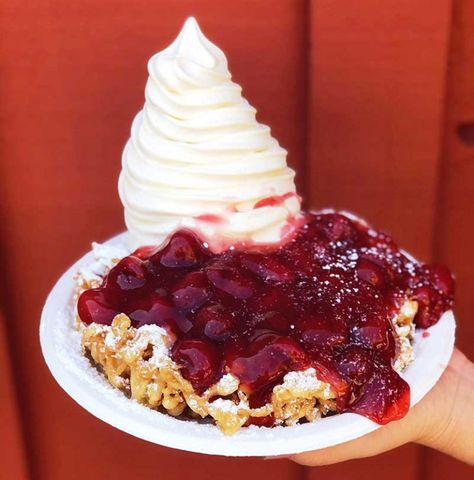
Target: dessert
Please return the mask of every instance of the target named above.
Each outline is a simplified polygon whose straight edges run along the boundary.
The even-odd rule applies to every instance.
[[[453,303],[454,280],[446,267],[421,264],[403,253],[390,237],[371,228],[363,221],[341,211],[302,212],[293,181],[294,172],[286,166],[286,153],[271,136],[269,128],[256,122],[254,109],[242,98],[240,87],[231,81],[224,54],[204,37],[194,19],[189,19],[174,44],[150,59],[145,106],[133,122],[131,138],[125,147],[119,187],[129,234],[128,250],[107,250],[95,244],[96,263],[77,273],[77,316],[84,353],[115,388],[148,407],[188,421],[213,422],[227,435],[249,425],[268,427],[313,421],[321,417],[348,412],[361,414],[380,424],[403,418],[410,406],[410,387],[399,375],[413,360],[412,339],[415,328],[430,328]]]
[[[132,122],[131,137],[123,151],[122,170],[119,181],[119,192],[125,211],[125,219],[133,248],[145,245],[158,245],[180,227],[202,232],[214,251],[225,248],[238,242],[269,243],[282,240],[282,228],[288,236],[300,217],[300,200],[295,191],[294,172],[286,165],[286,152],[271,135],[269,127],[256,122],[256,110],[241,96],[241,87],[232,81],[224,53],[204,37],[195,20],[190,18],[173,44],[151,58],[148,64],[149,77],[145,89],[145,105]]]

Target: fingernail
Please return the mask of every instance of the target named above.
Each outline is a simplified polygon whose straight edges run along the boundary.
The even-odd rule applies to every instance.
[[[273,460],[282,459],[286,459],[290,458],[290,455],[277,455],[275,456],[268,456],[264,457],[264,460]]]

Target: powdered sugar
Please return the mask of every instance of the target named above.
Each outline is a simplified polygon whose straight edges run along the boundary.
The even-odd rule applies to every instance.
[[[130,253],[128,249],[121,245],[117,245],[101,244],[94,242],[92,244],[92,250],[94,258],[94,261],[82,266],[78,271],[75,277],[80,289],[84,288],[85,285],[89,287],[98,286],[101,282],[103,277],[112,266]]]
[[[216,411],[223,412],[231,413],[237,415],[241,406],[237,404],[230,400],[226,399],[218,398],[208,405],[209,410],[212,415],[216,415]],[[245,405],[245,408],[248,408],[248,405]]]
[[[239,380],[231,374],[226,374],[217,382],[216,387],[218,394],[223,396],[230,395],[238,389],[239,385]]]
[[[315,392],[317,391],[322,392],[322,398],[331,398],[335,396],[329,384],[318,379],[314,368],[309,368],[303,371],[290,372],[285,375],[281,386],[275,388],[284,388],[294,392]]]
[[[111,349],[115,349],[116,348],[116,344],[119,337],[115,335],[113,329],[109,328],[105,331],[107,332],[105,336],[105,346]]]
[[[173,343],[173,340],[169,334],[162,328],[156,325],[145,325],[138,329],[139,335],[139,339],[144,339],[143,341],[147,342],[153,346],[152,356],[149,361],[154,367],[159,368],[172,363],[172,361],[169,355],[170,349]]]

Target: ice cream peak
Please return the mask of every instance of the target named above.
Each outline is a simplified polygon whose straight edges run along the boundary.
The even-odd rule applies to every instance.
[[[204,36],[194,18],[189,18],[175,41],[163,51],[154,55],[148,62],[149,77],[146,85],[144,106],[134,119],[129,140],[124,148],[119,186],[119,192],[125,211],[125,219],[134,247],[147,244],[159,244],[178,228],[185,227],[198,231],[207,239],[214,250],[237,243],[267,243],[278,242],[292,230],[291,226],[300,214],[300,201],[295,192],[294,171],[286,165],[286,152],[271,135],[270,128],[257,122],[256,111],[241,94],[241,87],[232,81],[224,53]]]

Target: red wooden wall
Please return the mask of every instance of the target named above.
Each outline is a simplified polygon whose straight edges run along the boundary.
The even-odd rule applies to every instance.
[[[458,300],[459,346],[472,355],[473,326],[468,323],[473,297],[471,276],[472,260],[465,255],[467,239],[474,234],[472,207],[474,200],[474,101],[474,7],[468,0],[316,0],[148,1],[104,0],[37,0],[27,4],[19,0],[3,0],[1,4],[0,85],[0,258],[1,262],[0,331],[0,407],[2,462],[0,478],[53,480],[161,478],[176,479],[244,478],[314,479],[322,475],[331,480],[372,478],[374,471],[383,471],[385,479],[428,480],[469,478],[467,467],[435,452],[411,444],[379,457],[315,469],[302,468],[285,460],[231,459],[195,455],[154,446],[120,432],[94,419],[64,394],[50,376],[42,360],[38,342],[38,321],[44,299],[58,275],[76,258],[86,251],[91,240],[102,240],[123,229],[122,212],[116,191],[121,152],[134,114],[142,105],[147,59],[173,39],[187,15],[196,15],[205,33],[226,51],[235,79],[244,86],[244,92],[290,154],[290,163],[299,171],[298,184],[309,207],[335,206],[353,210],[394,234],[400,243],[424,260],[435,259],[448,263],[458,273]]]

